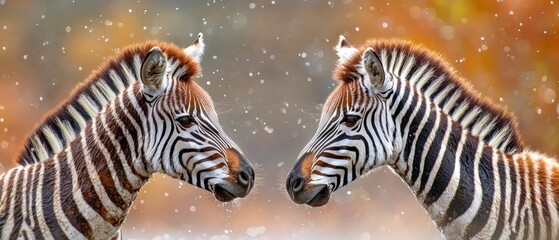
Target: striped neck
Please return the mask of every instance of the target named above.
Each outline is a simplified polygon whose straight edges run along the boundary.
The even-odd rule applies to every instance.
[[[151,175],[149,168],[143,158],[142,144],[143,132],[140,119],[142,109],[132,106],[139,106],[135,102],[139,93],[138,85],[134,85],[109,103],[68,146],[65,150],[50,159],[30,166],[40,165],[40,171],[44,175],[41,180],[45,187],[42,195],[42,201],[46,206],[44,211],[46,223],[55,231],[50,233],[56,238],[58,230],[68,236],[79,236],[83,233],[88,238],[105,239],[116,235],[128,212],[139,190],[147,181]],[[57,219],[65,218],[73,225],[57,226]],[[65,205],[64,210],[50,209],[53,205],[44,203],[52,203],[55,207],[57,202]]]
[[[488,145],[459,124],[433,103],[424,99],[414,99],[416,106],[393,116],[397,121],[404,144],[398,158],[391,166],[409,186],[437,226],[447,234],[454,236],[461,236],[470,232],[478,232],[485,224],[489,217],[477,212],[489,214],[489,210],[495,203],[500,201],[500,195],[494,195],[495,187],[492,181],[479,183],[476,179],[493,179],[493,169],[495,165],[503,165],[502,158],[493,155],[504,155],[503,152]]]

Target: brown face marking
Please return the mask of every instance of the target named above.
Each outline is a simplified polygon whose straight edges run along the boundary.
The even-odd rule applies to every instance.
[[[230,172],[232,175],[236,174],[239,169],[240,165],[240,161],[239,153],[234,150],[230,149],[226,149],[228,150],[225,150],[226,156],[227,161]]]
[[[312,172],[311,172],[314,161],[315,161],[316,153],[312,152],[308,153],[305,153],[304,156],[301,160],[301,172],[303,176],[305,179],[309,179],[311,175]]]

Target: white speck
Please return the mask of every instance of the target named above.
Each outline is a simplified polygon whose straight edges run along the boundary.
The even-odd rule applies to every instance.
[[[275,5],[276,2],[275,1],[271,1],[271,4],[274,5]]]
[[[256,5],[255,3],[250,3],[249,6],[250,9],[255,9]]]
[[[28,57],[27,53],[26,55],[23,55],[23,59],[26,60]]]
[[[250,76],[248,77],[250,77],[254,76],[253,75],[252,71],[251,73],[250,71],[248,75]]]
[[[352,192],[350,191],[345,192],[348,194],[346,195],[351,195]]]
[[[514,15],[514,11],[510,10],[512,11],[509,11],[509,15],[512,15],[510,16]]]
[[[537,114],[540,115],[541,115],[542,111],[542,109],[538,107],[537,110]]]
[[[43,101],[43,97],[39,97],[39,101]]]
[[[109,20],[105,20],[104,25],[107,26],[112,26],[113,24],[113,22]]]
[[[169,195],[168,191],[167,193],[166,191],[164,194],[165,197],[168,197]]]
[[[268,126],[265,126],[264,129],[266,132],[270,134],[273,133],[274,129]]]
[[[306,58],[307,55],[306,52],[302,52],[304,53],[301,53],[301,57],[304,58]]]
[[[3,45],[2,50],[5,51],[6,49],[5,45],[4,47]]]
[[[360,28],[359,27],[355,27],[355,31],[359,32]]]
[[[131,13],[132,13],[132,9],[129,9],[128,12]]]
[[[382,25],[383,28],[388,28],[388,23],[387,22],[383,22]]]
[[[82,71],[83,69],[80,65],[78,68],[79,71]]]
[[[69,26],[68,25],[65,29],[65,30],[67,33],[71,32],[71,27]]]
[[[256,227],[249,227],[246,231],[247,235],[249,235],[251,237],[255,237],[261,234],[264,234],[266,230],[267,229],[263,226],[260,226]]]
[[[195,212],[196,211],[196,207],[194,206],[190,206],[189,210],[192,212]]]
[[[284,162],[280,162],[276,165],[279,167],[282,167],[284,164]]]
[[[2,141],[0,147],[4,149],[8,147],[9,146],[9,142],[7,141]]]
[[[217,59],[217,57],[218,56],[214,55],[213,54],[212,59],[216,60],[214,59]]]
[[[206,84],[209,85],[212,83],[209,81],[207,81]]]

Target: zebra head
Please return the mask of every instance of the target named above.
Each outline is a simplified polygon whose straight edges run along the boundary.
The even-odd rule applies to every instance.
[[[390,113],[387,101],[391,94],[393,85],[391,75],[385,72],[382,61],[372,48],[360,51],[349,44],[341,35],[336,48],[339,58],[338,66],[335,74],[340,83],[327,99],[322,112],[317,132],[300,154],[298,160],[288,175],[286,184],[287,190],[292,200],[297,203],[313,206],[321,206],[327,203],[332,192],[347,184],[376,167],[387,163],[395,158],[399,143],[395,122]]]
[[[141,92],[146,106],[141,110],[147,115],[143,124],[145,131],[143,151],[149,168],[154,172],[160,172],[185,181],[200,188],[213,192],[217,200],[225,202],[230,201],[238,197],[245,197],[253,187],[254,181],[254,172],[253,167],[236,144],[228,137],[220,126],[217,115],[210,97],[200,86],[193,81],[193,76],[186,77],[185,71],[196,71],[203,52],[204,45],[201,33],[195,42],[187,48],[178,52],[174,49],[153,47],[145,57],[141,66]]]

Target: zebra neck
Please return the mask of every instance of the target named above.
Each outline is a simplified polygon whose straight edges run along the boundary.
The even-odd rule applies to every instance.
[[[501,168],[505,165],[503,153],[485,144],[431,103],[422,102],[415,110],[416,114],[412,115],[407,122],[399,122],[404,145],[398,159],[392,166],[395,170],[409,186],[437,226],[446,233],[466,235],[471,232],[477,233],[485,225],[492,207],[500,201],[500,195],[495,193],[494,175],[497,167]]]
[[[59,177],[58,186],[53,187],[66,195],[63,202],[67,212],[74,213],[72,221],[76,221],[77,230],[82,233],[90,233],[87,228],[91,227],[93,238],[107,238],[116,234],[128,213],[131,206],[139,190],[147,181],[151,175],[147,172],[147,168],[141,165],[143,157],[138,139],[142,139],[142,134],[137,125],[138,118],[134,118],[138,113],[125,106],[122,94],[104,108],[64,151],[56,155],[52,160],[41,163],[44,169],[50,169],[49,165],[53,165]]]

